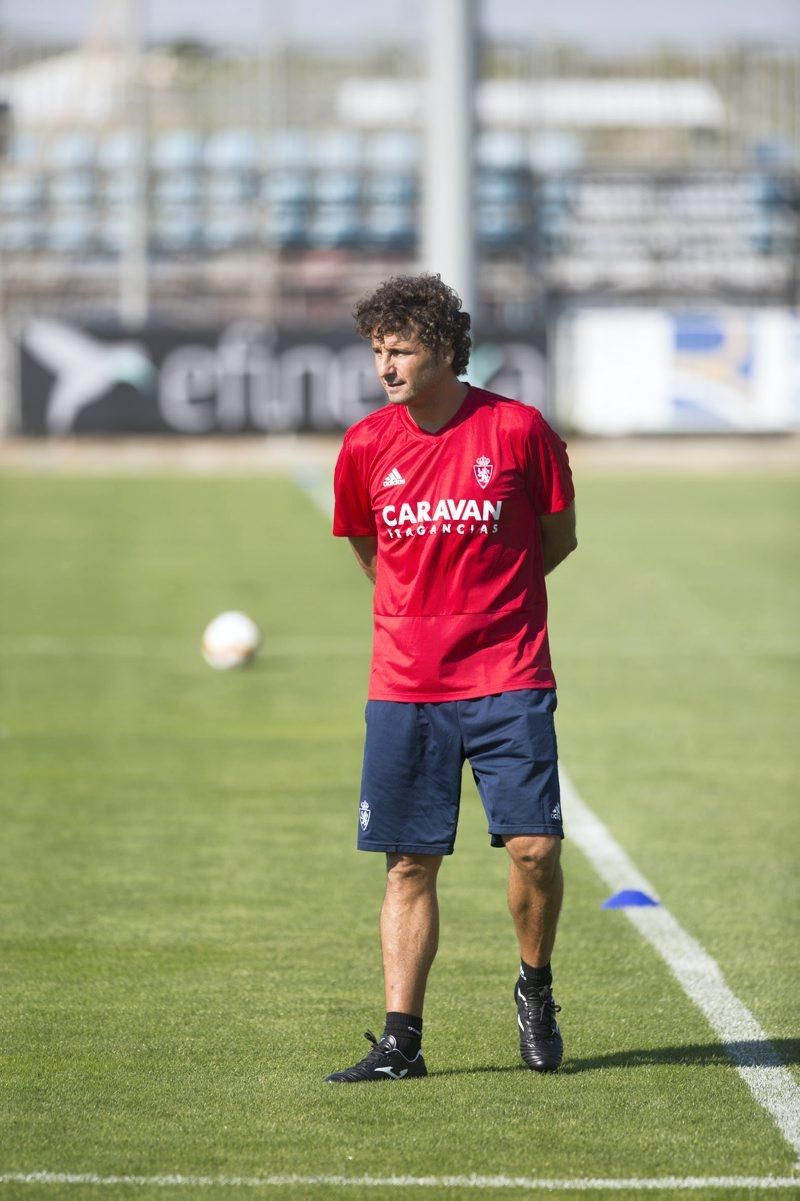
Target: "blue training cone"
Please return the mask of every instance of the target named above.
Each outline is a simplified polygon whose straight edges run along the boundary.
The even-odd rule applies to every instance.
[[[640,890],[632,889],[625,889],[616,893],[602,903],[602,909],[617,909],[629,907],[647,907],[658,906],[659,902]]]

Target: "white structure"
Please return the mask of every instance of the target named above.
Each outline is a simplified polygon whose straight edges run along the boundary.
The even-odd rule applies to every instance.
[[[426,150],[423,181],[422,238],[422,269],[440,273],[443,280],[459,291],[465,311],[474,312],[476,297],[475,241],[472,212],[472,155],[474,135],[475,49],[477,34],[477,0],[430,0],[429,73],[425,112]]]
[[[537,83],[513,80],[485,81],[473,89],[473,102],[478,120],[484,127],[522,129],[642,129],[659,128],[716,129],[724,127],[726,116],[722,98],[712,83],[701,79],[553,79]],[[375,128],[419,125],[432,116],[422,90],[415,84],[402,81],[363,78],[345,81],[338,92],[338,112],[342,121],[350,125]]]

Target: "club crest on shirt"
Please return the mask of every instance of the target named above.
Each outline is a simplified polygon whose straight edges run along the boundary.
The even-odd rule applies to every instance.
[[[485,454],[477,458],[473,468],[474,475],[477,482],[483,490],[487,487],[492,477],[494,468],[490,459]]]

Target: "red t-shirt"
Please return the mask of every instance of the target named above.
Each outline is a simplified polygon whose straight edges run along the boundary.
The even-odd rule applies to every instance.
[[[403,405],[387,405],[353,425],[345,436],[335,471],[335,536],[378,536],[370,699],[420,702],[454,700],[522,689],[554,687],[546,626],[547,608],[538,516],[568,508],[574,495],[565,445],[535,408],[471,387],[455,417],[435,434],[420,429]]]

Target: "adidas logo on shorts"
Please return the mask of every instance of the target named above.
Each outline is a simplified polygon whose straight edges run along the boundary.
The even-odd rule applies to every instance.
[[[393,468],[383,480],[383,487],[388,487],[405,484],[406,482],[404,478],[396,468]]]

